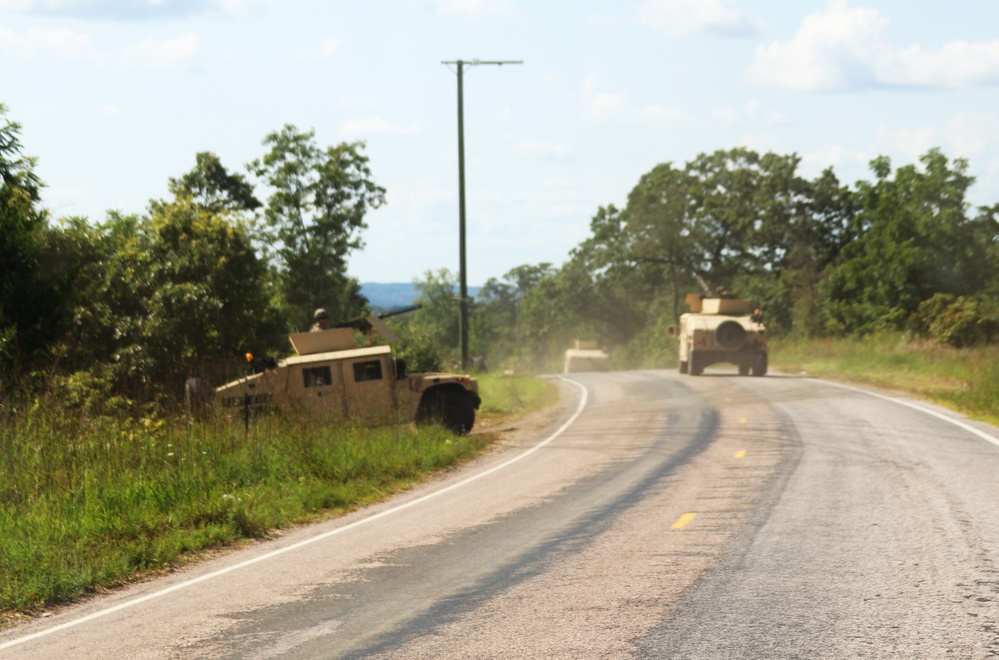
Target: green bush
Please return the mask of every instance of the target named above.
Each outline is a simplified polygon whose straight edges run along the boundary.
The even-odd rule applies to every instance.
[[[938,293],[921,303],[911,318],[909,324],[912,329],[922,336],[930,338],[937,342],[958,348],[984,344],[998,334],[999,324],[993,319],[987,318],[980,304],[975,298]]]

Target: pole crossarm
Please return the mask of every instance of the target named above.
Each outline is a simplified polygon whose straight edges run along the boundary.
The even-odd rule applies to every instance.
[[[442,61],[442,64],[449,65],[467,65],[471,66],[480,65],[499,65],[501,66],[507,64],[523,64],[523,60],[480,60],[476,59],[468,60],[460,60],[448,61]]]
[[[463,107],[463,73],[466,66],[489,65],[522,64],[523,60],[481,60],[477,59],[467,60],[458,59],[453,61],[441,61],[446,65],[456,65],[458,98],[458,154],[459,176],[459,270],[460,286],[459,299],[460,321],[461,363],[463,370],[469,367],[469,327],[468,314],[469,302],[467,286],[466,249],[465,179],[464,164],[464,130]]]

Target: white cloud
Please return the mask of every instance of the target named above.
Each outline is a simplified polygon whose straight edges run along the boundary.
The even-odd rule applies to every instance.
[[[688,120],[686,113],[679,109],[656,104],[650,104],[641,109],[641,113],[644,118],[653,121],[663,121],[672,124],[685,124]]]
[[[921,46],[899,47],[887,42],[884,32],[890,22],[875,9],[849,6],[848,0],[830,0],[823,11],[808,15],[791,41],[774,43],[757,48],[749,73],[751,79],[761,83],[805,91],[879,87],[959,88],[999,83],[999,40],[983,43],[950,42],[936,51],[926,51]]]
[[[952,117],[946,124],[943,131],[952,147],[958,156],[970,158],[984,152],[987,148],[999,146],[999,116],[993,114],[966,112]]]
[[[65,59],[100,61],[102,56],[91,40],[89,36],[66,29],[49,30],[33,29],[21,35],[0,27],[0,52],[7,56],[22,59],[33,59],[50,55]]]
[[[0,0],[0,11],[15,13],[106,20],[145,20],[159,18],[179,18],[216,13],[238,16],[254,13],[267,6],[269,0],[146,0],[142,2],[122,2],[118,0]]]
[[[415,124],[407,127],[394,124],[379,118],[373,117],[346,121],[341,124],[341,131],[349,137],[364,139],[373,135],[384,136],[411,137],[419,134],[419,127]]]
[[[300,48],[295,50],[295,56],[302,59],[327,60],[331,58],[341,50],[343,46],[343,42],[339,39],[335,37],[329,37],[322,40],[318,45],[306,48]]]
[[[741,36],[754,34],[760,31],[760,24],[733,8],[731,0],[647,0],[638,8],[638,17],[641,23],[651,28],[665,33],[670,36],[686,36],[705,33],[727,36]]]
[[[451,15],[471,19],[482,19],[495,16],[512,15],[516,13],[512,4],[506,0],[436,0],[436,10],[439,15]]]
[[[818,177],[825,169],[832,167],[841,184],[852,185],[855,181],[865,177],[869,171],[869,163],[873,155],[866,151],[852,149],[840,144],[833,144],[806,151],[801,156],[801,165],[800,170],[803,176],[810,178]]]
[[[111,104],[106,104],[101,107],[100,114],[107,116],[121,116],[125,114],[123,109],[118,106]]]
[[[21,59],[39,59],[51,57],[63,60],[72,60],[106,66],[149,68],[163,68],[186,67],[196,64],[202,59],[200,39],[191,32],[172,39],[155,39],[150,37],[124,46],[117,52],[106,51],[95,46],[90,36],[65,29],[51,30],[33,29],[21,35],[0,28],[0,53]]]
[[[569,149],[567,145],[528,140],[520,140],[516,143],[514,148],[516,152],[541,156],[546,157],[560,157],[564,156],[568,153]]]
[[[597,90],[597,78],[590,74],[584,81],[583,90],[584,101],[590,116],[595,119],[601,119],[614,116],[620,116],[628,110],[629,104],[626,95],[601,92]]]
[[[191,32],[172,39],[156,39],[148,37],[140,42],[127,45],[121,52],[122,61],[133,67],[163,69],[189,67],[198,63],[202,60],[201,41],[199,37]]]
[[[880,146],[879,153],[886,153],[890,154],[901,153],[905,161],[914,163],[930,149],[939,145],[939,140],[933,127],[924,127],[916,129],[897,128],[886,125],[880,125],[875,132],[875,143]]]

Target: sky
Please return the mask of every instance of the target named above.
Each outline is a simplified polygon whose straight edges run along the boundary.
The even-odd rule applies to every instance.
[[[368,215],[363,248],[350,256],[348,273],[362,282],[411,282],[431,271],[459,272],[458,79],[454,60],[474,61],[463,74],[467,280],[474,287],[522,265],[562,264],[589,233],[590,219],[605,205],[623,206],[640,177],[661,162],[681,166],[700,155],[740,147],[801,157],[800,174],[810,180],[831,166],[844,185],[873,179],[868,163],[887,155],[895,168],[916,163],[931,147],[969,162],[971,208],[999,203],[999,1],[937,3],[926,0],[182,0],[0,0],[0,102],[7,106],[7,120],[20,123],[23,153],[37,158],[36,172],[46,185],[42,201],[53,217],[84,216],[99,223],[110,209],[144,215],[151,200],[168,198],[167,182],[193,169],[197,152],[214,152],[229,171],[247,174],[246,164],[264,154],[263,138],[288,124],[314,132],[320,147],[361,140],[375,182],[387,190],[387,204]]]

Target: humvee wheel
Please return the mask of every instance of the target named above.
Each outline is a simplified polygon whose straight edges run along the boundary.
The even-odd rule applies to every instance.
[[[690,357],[689,367],[689,371],[690,375],[694,376],[698,376],[702,374],[705,367],[702,365],[698,355],[696,352],[691,352]]]
[[[746,365],[739,365],[738,370],[740,376],[744,376],[749,375],[750,371],[750,366]]]
[[[466,393],[455,390],[431,391],[425,394],[419,408],[416,420],[418,425],[423,425],[437,423],[456,435],[463,435],[468,433],[474,424],[475,416],[475,409],[472,399]]]
[[[688,368],[688,362],[684,361],[680,361],[679,364],[679,373],[682,374],[687,374],[689,369]]]
[[[752,369],[752,376],[757,377],[764,376],[767,372],[767,356],[765,353],[761,353],[758,357]]]
[[[716,342],[721,346],[729,350],[735,350],[741,347],[745,343],[746,337],[746,330],[738,322],[731,320],[722,322],[716,329],[714,333]]]

